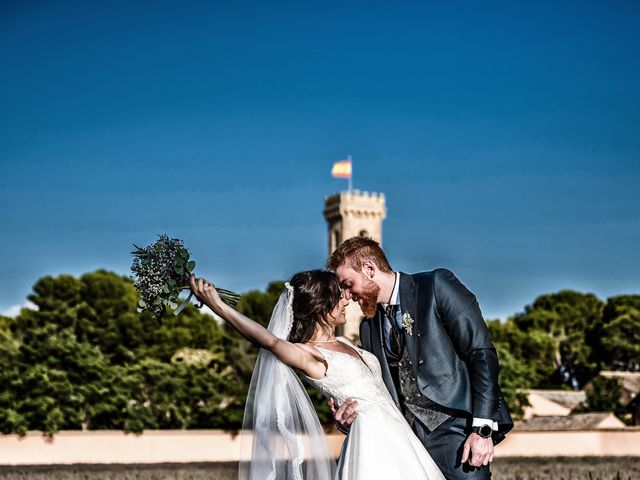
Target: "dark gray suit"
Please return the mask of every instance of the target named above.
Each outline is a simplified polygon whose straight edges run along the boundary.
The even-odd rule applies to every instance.
[[[412,336],[405,332],[406,345],[419,391],[431,400],[453,411],[456,415],[431,432],[416,419],[412,427],[447,478],[486,478],[491,475],[488,468],[473,469],[460,465],[461,448],[470,430],[473,417],[491,419],[498,422],[499,430],[492,438],[496,444],[514,426],[498,384],[498,359],[476,298],[448,269],[437,269],[433,271],[411,275],[400,273],[399,293],[402,312],[410,315],[414,322]],[[396,403],[402,410],[401,397],[385,355],[383,327],[383,312],[380,305],[374,319],[363,319],[360,328],[360,337],[363,348],[375,354],[380,362],[384,381]]]

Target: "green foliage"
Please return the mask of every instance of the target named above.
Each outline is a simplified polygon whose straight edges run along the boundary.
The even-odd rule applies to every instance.
[[[507,404],[514,418],[521,418],[524,413],[524,407],[528,405],[525,389],[532,388],[540,378],[532,364],[522,357],[522,347],[527,337],[513,326],[512,322],[501,323],[497,320],[486,322],[493,339],[495,348],[499,358],[500,370],[499,382]],[[517,348],[512,348],[513,344]]]
[[[595,346],[594,351],[595,360],[601,369],[610,370],[640,371],[640,295],[626,295],[609,298],[604,309],[602,321],[596,329],[592,340]]]
[[[614,379],[606,379],[596,376],[601,369],[640,371],[640,295],[627,295],[609,298],[606,304],[593,295],[570,291],[562,291],[557,293],[540,296],[523,312],[502,323],[495,321],[487,322],[499,355],[501,371],[500,382],[508,403],[516,417],[522,414],[524,389],[535,388],[575,388],[582,387],[590,382],[586,404],[580,407],[582,411],[611,411],[627,422],[628,417],[620,403],[620,387]]]
[[[488,322],[488,326],[501,361],[501,375],[502,373],[502,362],[501,351],[507,362],[507,354],[513,361],[526,366],[527,372],[523,376],[522,367],[514,365],[514,378],[522,378],[518,388],[528,388],[542,384],[547,378],[551,377],[556,368],[555,363],[555,345],[551,336],[539,329],[533,329],[527,332],[520,329],[512,317],[503,323],[496,321]],[[497,347],[502,345],[502,349]]]
[[[0,358],[3,384],[9,386],[0,399],[0,427],[4,433],[24,433],[27,429],[38,430],[51,434],[61,429],[79,429],[90,419],[94,411],[99,408],[105,394],[109,391],[111,377],[108,366],[98,348],[86,343],[79,343],[74,335],[68,331],[57,332],[54,324],[31,330],[15,348],[5,348]]]
[[[270,320],[272,311],[276,304],[278,299],[284,288],[284,281],[275,281],[268,284],[266,291],[253,290],[243,294],[236,307],[238,311],[266,327]],[[244,340],[230,326],[224,325],[225,331],[233,338],[239,340],[238,344],[231,347],[234,357],[238,359],[236,366],[244,375],[250,377],[259,351],[257,347]]]
[[[237,310],[257,322],[266,327],[271,317],[272,311],[278,299],[284,288],[284,282],[279,281],[270,282],[265,292],[254,290],[243,294],[237,305]]]
[[[619,379],[610,377],[596,376],[586,388],[586,398],[585,402],[574,409],[574,413],[583,412],[612,412],[621,419],[631,426],[632,418],[620,401],[621,397],[621,387]]]
[[[189,305],[178,317],[165,313],[160,325],[149,312],[137,313],[138,295],[129,278],[99,269],[78,278],[69,275],[47,276],[37,281],[29,298],[39,310],[23,309],[16,318],[0,317],[0,432],[21,434],[36,428],[50,435],[61,429],[121,429],[134,432],[155,428],[213,428],[236,429],[241,426],[246,393],[258,350],[227,326]],[[525,389],[584,385],[596,375],[599,369],[640,370],[640,296],[627,295],[609,298],[605,304],[592,295],[564,291],[539,297],[521,313],[502,323],[493,320],[488,324],[501,364],[500,382],[509,406],[517,418],[526,404]],[[283,287],[283,282],[271,282],[265,291],[250,291],[238,303],[238,310],[266,326]],[[615,411],[620,416],[619,387],[596,378],[584,409]],[[333,423],[325,399],[315,390],[307,388],[323,423]]]
[[[221,428],[234,429],[240,427],[250,372],[247,362],[234,355],[243,355],[240,342],[213,319],[189,305],[179,317],[167,314],[160,326],[149,312],[137,313],[138,296],[129,279],[106,271],[96,271],[77,278],[67,275],[41,278],[35,285],[29,299],[39,307],[37,311],[24,309],[15,319],[0,317],[0,381],[4,388],[0,392],[0,430],[5,433],[24,433],[28,430],[40,430],[50,435],[61,429],[122,429],[136,432],[146,428]],[[197,364],[171,361],[177,351],[188,348],[210,351],[210,362]]]
[[[620,403],[621,390],[618,378],[608,378],[600,376],[593,379],[591,383],[591,388],[587,389],[586,394],[586,402],[588,407],[588,411],[594,411],[603,412],[616,410]]]
[[[11,342],[13,340],[13,336],[11,330],[11,328],[14,322],[14,319],[0,315],[0,344],[7,342]]]
[[[4,387],[0,393],[0,432],[25,434],[27,430],[41,430],[48,435],[63,429],[121,429],[132,432],[161,428],[215,428],[236,429],[241,426],[247,390],[258,349],[224,325],[190,305],[177,317],[166,312],[159,324],[149,312],[137,312],[138,295],[129,278],[101,270],[77,278],[67,275],[44,277],[37,281],[29,298],[40,310],[24,310],[14,319],[0,316],[0,382]],[[253,291],[242,297],[238,307],[241,312],[267,326],[273,308],[284,286],[283,282],[271,282],[265,292]],[[309,389],[323,419],[331,423],[326,401],[316,392]]]
[[[532,305],[525,307],[525,312],[514,316],[512,320],[517,328],[541,344],[546,344],[545,337],[551,339],[552,351],[547,351],[547,346],[543,346],[546,359],[544,367],[549,370],[553,366],[551,374],[542,379],[540,387],[556,387],[567,386],[571,388],[579,388],[588,382],[597,370],[593,357],[593,346],[588,340],[601,321],[604,303],[593,295],[566,290],[553,294],[543,295],[537,298]],[[544,374],[544,369],[538,373]]]

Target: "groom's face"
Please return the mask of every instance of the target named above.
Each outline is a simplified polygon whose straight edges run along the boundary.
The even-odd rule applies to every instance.
[[[380,288],[373,280],[369,278],[362,272],[358,272],[345,263],[337,268],[335,272],[345,293],[347,299],[353,298],[360,306],[365,316],[371,318],[375,315],[377,306],[379,292]]]

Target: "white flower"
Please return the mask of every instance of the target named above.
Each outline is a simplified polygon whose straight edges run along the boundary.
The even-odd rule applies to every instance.
[[[402,325],[405,330],[409,335],[413,335],[413,325],[414,321],[411,317],[409,313],[405,312],[402,316]]]

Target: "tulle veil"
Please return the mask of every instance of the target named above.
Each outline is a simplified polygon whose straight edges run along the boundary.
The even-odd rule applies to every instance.
[[[312,404],[300,380],[291,368],[283,364],[269,351],[261,349],[253,372],[246,404],[240,440],[241,454],[238,475],[238,480],[332,480],[335,470],[335,462],[330,454],[325,435]],[[288,337],[293,321],[293,287],[288,282],[273,311],[268,330],[278,337],[284,339]]]

